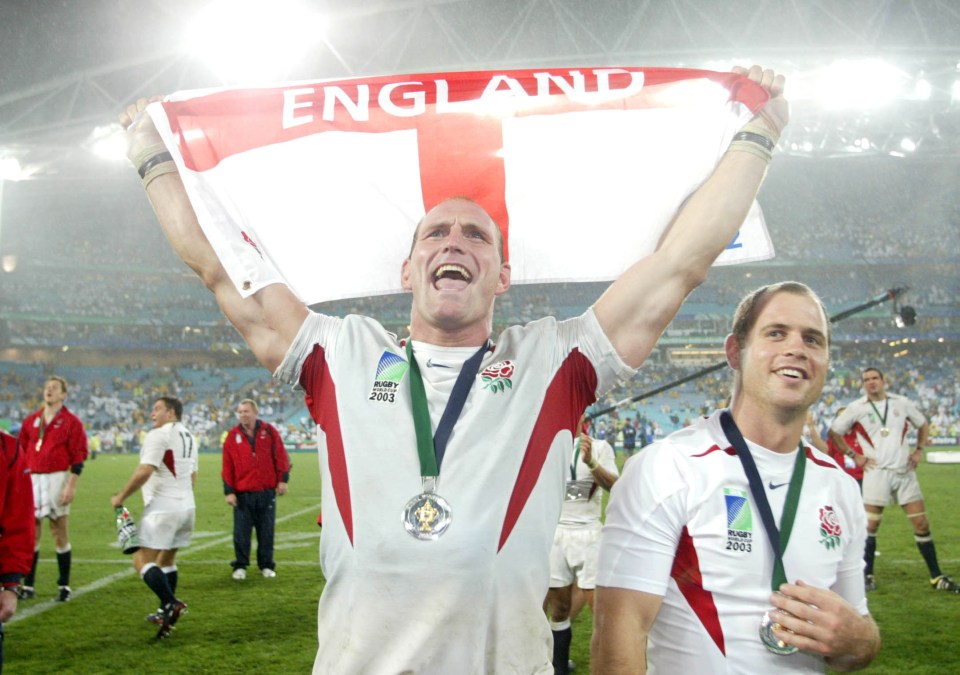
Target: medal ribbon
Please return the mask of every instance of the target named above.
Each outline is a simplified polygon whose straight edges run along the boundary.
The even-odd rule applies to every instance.
[[[885,401],[885,405],[884,414],[881,416],[877,408],[872,400],[868,400],[873,409],[877,415],[881,420],[882,427],[886,429],[886,421],[888,414],[889,397]]]
[[[421,374],[413,352],[412,340],[408,339],[406,345],[406,354],[410,368],[410,386],[413,415],[421,473],[421,477],[438,477],[446,447],[455,424],[461,413],[468,395],[477,375],[483,356],[490,346],[488,340],[464,364],[458,376],[435,433],[431,438],[431,423],[427,398]]]
[[[741,433],[728,410],[724,410],[720,417],[721,426],[728,440],[734,448],[746,475],[763,524],[774,553],[774,566],[771,584],[772,590],[777,591],[782,583],[787,583],[782,556],[787,547],[794,523],[805,472],[805,453],[801,442],[798,447],[797,456],[790,482],[781,519],[781,527],[778,531],[758,470]]]
[[[574,453],[570,469],[571,473],[571,480],[576,482],[577,478],[576,473],[577,464],[579,459],[581,440],[579,435],[578,435]]]

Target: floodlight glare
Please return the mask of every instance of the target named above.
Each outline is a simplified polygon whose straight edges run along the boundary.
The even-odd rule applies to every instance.
[[[909,138],[903,138],[900,143],[900,148],[907,152],[914,152],[917,147],[916,142]]]
[[[955,102],[960,101],[960,80],[958,80],[953,83],[952,88],[952,101]]]
[[[96,127],[91,135],[92,139],[89,146],[91,152],[100,158],[113,161],[126,160],[127,140],[124,132],[118,124]]]
[[[264,3],[252,0],[211,3],[193,22],[185,39],[185,49],[205,61],[216,74],[228,83],[262,83],[283,77],[309,49],[322,40],[320,16],[291,1]]]
[[[932,93],[932,85],[926,79],[921,79],[916,82],[913,94],[913,98],[916,100],[929,100]]]
[[[14,157],[4,157],[0,159],[0,180],[6,180],[17,181],[21,176],[22,168],[18,159]]]
[[[820,72],[817,87],[817,96],[823,106],[832,109],[840,109],[853,108],[864,109],[877,107],[896,99],[907,79],[906,75],[900,70],[880,59],[867,59],[858,61],[840,60]]]

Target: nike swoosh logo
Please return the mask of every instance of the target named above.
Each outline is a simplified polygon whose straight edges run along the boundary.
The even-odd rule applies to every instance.
[[[774,490],[782,487],[789,484],[789,481],[784,483],[774,484],[771,480],[768,484],[769,489]]]
[[[432,358],[428,358],[427,363],[427,367],[432,368],[450,368],[451,366],[439,363],[433,363]]]

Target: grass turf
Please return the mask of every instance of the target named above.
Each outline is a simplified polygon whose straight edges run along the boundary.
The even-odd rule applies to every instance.
[[[278,500],[277,579],[264,579],[252,568],[245,582],[231,580],[232,518],[221,491],[219,454],[201,454],[196,532],[193,544],[178,555],[180,578],[178,595],[191,606],[169,640],[156,641],[156,627],[143,618],[157,606],[155,597],[132,571],[129,558],[118,551],[109,497],[123,485],[136,465],[136,455],[104,455],[87,463],[72,511],[70,527],[74,561],[71,583],[75,596],[70,603],[54,603],[57,571],[52,541],[46,529],[42,536],[36,600],[21,601],[16,618],[6,626],[5,663],[7,673],[136,673],[157,669],[167,673],[310,672],[316,648],[316,604],[324,583],[318,565],[319,476],[316,457],[313,453],[292,454],[294,465],[290,493]],[[869,672],[925,674],[960,672],[960,655],[949,645],[960,615],[960,595],[933,592],[928,586],[926,568],[914,544],[910,527],[898,508],[888,509],[880,533],[876,572],[880,587],[869,595],[870,608],[881,629],[884,646]],[[918,470],[943,571],[960,579],[960,521],[956,520],[960,466],[923,464]],[[585,609],[575,623],[571,655],[579,673],[589,673],[590,610]],[[128,502],[136,518],[141,510],[138,494]]]

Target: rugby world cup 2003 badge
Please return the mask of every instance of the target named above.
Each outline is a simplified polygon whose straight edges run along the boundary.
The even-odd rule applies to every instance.
[[[752,552],[752,512],[746,491],[733,488],[723,488],[727,523],[727,540],[725,549],[729,551],[746,552]]]
[[[398,388],[409,369],[409,363],[402,357],[389,351],[384,351],[379,360],[376,371],[375,379],[368,400],[379,402],[392,403],[396,401]]]

